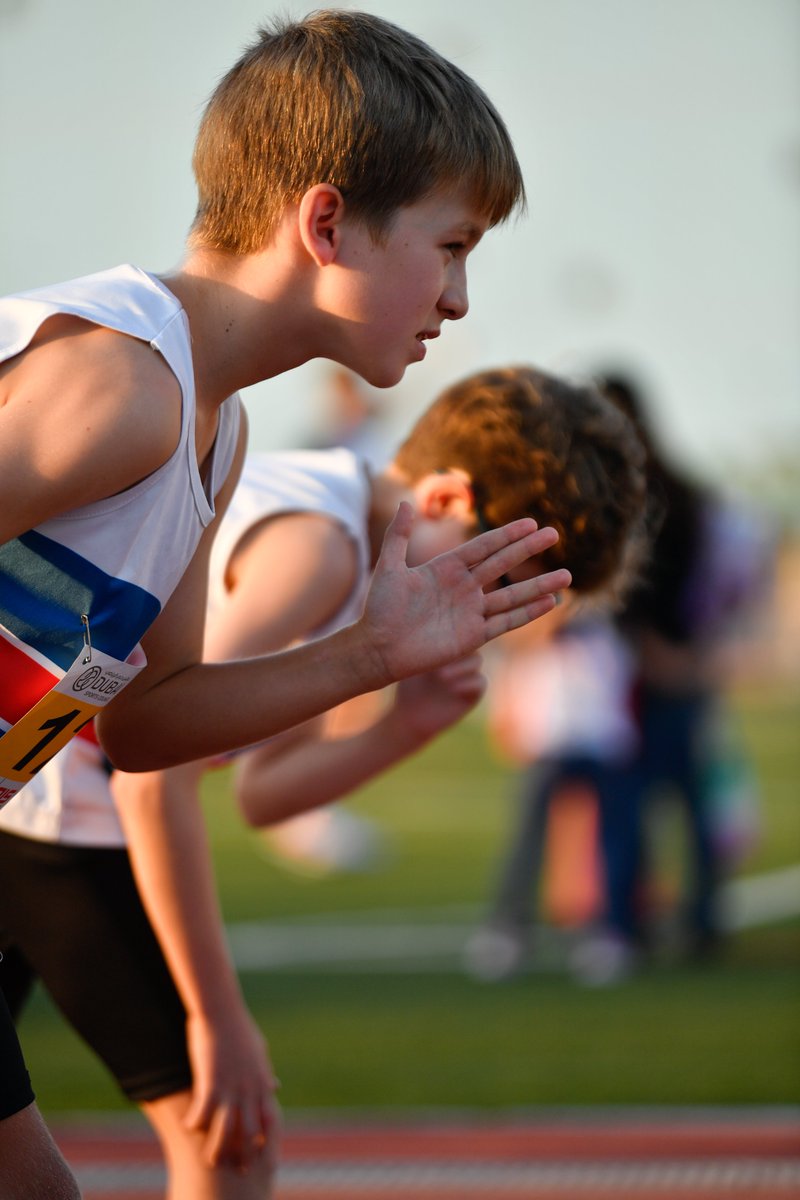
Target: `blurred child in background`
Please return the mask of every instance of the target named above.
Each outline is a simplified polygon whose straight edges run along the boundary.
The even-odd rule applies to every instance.
[[[700,958],[715,950],[725,929],[719,891],[732,848],[719,833],[725,816],[714,783],[723,755],[731,755],[733,730],[727,715],[725,693],[730,673],[732,645],[738,631],[764,601],[772,573],[772,538],[756,515],[675,465],[654,434],[652,416],[633,378],[610,374],[601,382],[604,392],[633,420],[647,453],[648,488],[660,516],[646,570],[616,620],[635,661],[634,707],[638,736],[638,753],[626,769],[618,772],[607,840],[616,857],[606,857],[611,902],[607,933],[588,946],[576,965],[588,978],[614,976],[649,938],[647,902],[650,852],[647,840],[648,816],[659,793],[669,791],[679,802],[685,817],[686,878],[680,903],[679,924],[685,953]]]
[[[522,775],[519,810],[487,920],[466,946],[465,966],[477,978],[500,981],[524,968],[533,949],[534,896],[539,892],[553,802],[570,787],[589,789],[597,806],[597,864],[575,857],[575,870],[598,871],[595,906],[585,906],[590,932],[571,954],[571,967],[582,983],[602,985],[625,977],[638,966],[649,935],[647,818],[651,799],[667,786],[679,795],[686,816],[688,876],[683,905],[684,936],[693,953],[707,953],[719,939],[718,885],[724,860],[716,799],[709,785],[720,753],[721,693],[730,638],[738,622],[760,595],[768,576],[768,544],[758,523],[673,466],[656,444],[635,385],[625,377],[610,376],[600,381],[601,390],[631,418],[646,450],[650,536],[646,558],[620,603],[602,605],[602,589],[594,589],[592,606],[571,620],[569,610],[556,613],[537,632],[521,633],[498,648],[499,666],[490,696],[494,732],[503,748],[528,766]],[[573,596],[581,594],[580,580],[573,579]]]

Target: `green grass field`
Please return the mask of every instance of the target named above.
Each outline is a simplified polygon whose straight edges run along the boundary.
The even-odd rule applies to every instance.
[[[514,1106],[628,1104],[798,1104],[800,1097],[800,921],[793,919],[738,934],[720,961],[699,967],[658,964],[623,985],[601,990],[584,990],[559,971],[538,971],[497,987],[466,979],[454,961],[437,971],[289,969],[244,973],[243,984],[249,1003],[269,1038],[287,1111],[455,1106],[487,1109]],[[225,793],[225,774],[210,779],[205,796],[227,921],[348,916],[379,921],[425,920],[434,909],[478,914],[487,895],[509,817],[513,771],[494,757],[476,717],[401,768],[359,793],[351,807],[378,819],[390,838],[391,854],[379,871],[320,880],[293,875],[267,861],[258,836],[243,830]],[[762,842],[741,870],[750,875],[800,861],[800,748],[796,734],[800,709],[798,691],[753,688],[736,696],[736,708],[759,774],[764,800]],[[21,1038],[44,1112],[125,1109],[126,1105],[102,1069],[41,994],[37,992],[23,1022]]]

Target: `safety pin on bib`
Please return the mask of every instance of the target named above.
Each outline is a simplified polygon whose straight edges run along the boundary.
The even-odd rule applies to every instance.
[[[90,631],[89,620],[87,614],[81,614],[80,619],[84,627],[84,647],[86,651],[86,655],[82,660],[83,665],[91,662],[92,658],[92,651]]]

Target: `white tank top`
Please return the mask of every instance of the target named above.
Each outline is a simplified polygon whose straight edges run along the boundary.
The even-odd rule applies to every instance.
[[[327,450],[252,454],[246,459],[240,482],[215,538],[210,567],[208,620],[224,619],[225,577],[231,556],[244,535],[264,519],[289,512],[314,512],[335,518],[352,540],[357,554],[357,575],[351,592],[333,618],[309,635],[319,638],[358,619],[362,611],[370,576],[371,556],[367,525],[371,489],[365,465],[348,449]],[[113,804],[103,759],[97,747],[74,738],[0,814],[0,828],[45,841],[97,846],[122,846],[126,841]]]
[[[178,445],[169,459],[156,471],[130,489],[102,501],[67,512],[0,546],[0,737],[68,670],[84,644],[80,613],[89,613],[92,645],[119,660],[129,657],[176,587],[214,513],[214,498],[230,470],[238,437],[241,406],[237,395],[227,399],[220,408],[218,430],[204,485],[197,466],[195,446],[195,390],[188,320],[179,302],[155,277],[128,264],[99,274],[0,300],[0,363],[25,350],[44,321],[55,314],[68,313],[148,342],[172,370],[182,390],[182,417]],[[0,817],[2,828],[28,823],[27,805],[34,806],[35,836],[58,837],[61,816],[41,812],[36,800],[46,767],[9,804]]]
[[[215,539],[212,551],[209,587],[209,621],[213,620],[225,600],[225,578],[232,555],[244,536],[261,521],[277,515],[296,512],[315,513],[331,517],[343,528],[355,546],[357,558],[357,575],[352,591],[336,614],[322,626],[310,633],[306,640],[322,637],[357,620],[361,614],[369,580],[371,555],[367,527],[370,498],[370,486],[365,464],[348,449],[336,448],[327,450],[254,453],[247,456],[240,481]]]

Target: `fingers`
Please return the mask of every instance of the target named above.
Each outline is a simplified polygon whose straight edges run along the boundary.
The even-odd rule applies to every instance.
[[[227,1166],[244,1173],[264,1154],[273,1162],[277,1159],[277,1142],[280,1125],[277,1115],[278,1109],[277,1103],[273,1099],[271,1104],[262,1104],[255,1107],[234,1105],[222,1106],[216,1109],[208,1128],[204,1154],[209,1166],[213,1168]]]
[[[279,1153],[279,1145],[282,1132],[282,1114],[280,1106],[273,1094],[267,1102],[262,1105],[260,1115],[264,1151],[273,1169],[277,1168]]]
[[[494,582],[509,571],[540,554],[558,541],[558,532],[550,526],[527,533],[520,537],[514,537],[497,546],[487,541],[479,558],[471,566],[471,571],[475,579],[484,587]],[[471,548],[472,557],[482,548],[475,545],[497,534],[507,533],[525,522],[515,522],[513,524],[477,537],[461,549]]]
[[[486,595],[485,612],[487,641],[520,627],[544,615],[555,607],[558,602],[560,592],[571,585],[571,575],[566,569],[559,569],[533,578],[494,590]]]
[[[437,671],[436,675],[441,684],[447,689],[447,693],[458,698],[469,700],[477,700],[484,693],[487,683],[486,677],[483,673],[480,655],[476,653],[448,664]]]
[[[556,594],[548,593],[523,605],[500,612],[486,619],[485,628],[487,642],[505,633],[518,628],[544,615],[556,607],[557,599]],[[511,589],[500,589],[504,591]]]
[[[209,1127],[214,1111],[214,1100],[210,1093],[202,1088],[196,1087],[193,1093],[190,1105],[183,1119],[184,1126],[189,1130],[206,1131]]]
[[[486,690],[487,680],[481,675],[463,679],[453,684],[450,690],[450,694],[461,702],[472,706],[482,697]]]
[[[214,1102],[212,1098],[193,1104],[184,1119],[185,1126],[205,1134],[204,1155],[209,1166],[213,1168],[225,1165],[244,1173],[264,1152],[272,1162],[277,1157],[277,1142],[280,1130],[280,1111],[274,1092],[280,1085],[274,1077],[269,1080],[266,1093],[249,1101],[233,1099],[226,1103]]]
[[[407,501],[401,501],[396,513],[386,530],[379,559],[382,566],[391,569],[396,569],[405,566],[409,538],[413,524],[414,514],[412,506]]]
[[[489,530],[470,539],[455,551],[470,569],[476,568],[494,554],[507,548],[516,546],[539,531],[536,521],[531,518],[522,518],[495,529]],[[526,556],[530,556],[530,550]]]
[[[485,611],[487,617],[521,608],[549,595],[554,598],[551,607],[555,606],[555,595],[569,587],[571,583],[571,576],[568,570],[561,568],[544,574],[500,588],[486,594]]]
[[[238,1108],[231,1106],[220,1106],[215,1110],[208,1127],[205,1149],[208,1166],[217,1167],[223,1164],[228,1164],[237,1168],[245,1168],[249,1163],[239,1130],[240,1126],[240,1117]]]
[[[434,674],[446,683],[464,678],[480,675],[482,671],[482,659],[480,653],[476,652],[455,660],[437,669]]]

